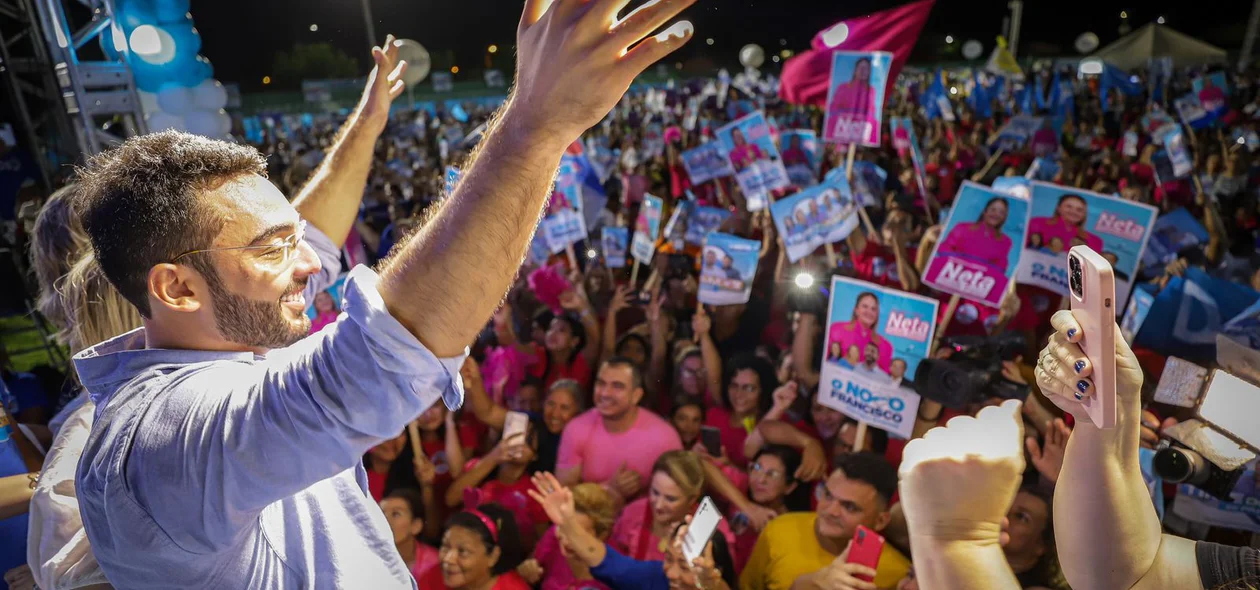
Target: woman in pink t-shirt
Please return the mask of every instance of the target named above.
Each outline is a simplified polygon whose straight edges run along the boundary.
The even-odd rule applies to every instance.
[[[607,589],[605,585],[593,579],[588,567],[564,547],[557,534],[556,529],[553,525],[544,534],[531,558],[522,563],[517,572],[528,582],[542,590]],[[571,491],[577,519],[581,527],[601,542],[607,540],[617,516],[615,499],[601,486],[593,483],[584,483],[573,487]]]
[[[1049,217],[1039,217],[1031,219],[1029,225],[1029,247],[1034,247],[1032,242],[1035,235],[1043,246],[1048,246],[1054,238],[1058,238],[1063,245],[1070,245],[1074,239],[1078,238],[1095,251],[1102,252],[1103,243],[1101,238],[1085,229],[1085,225],[1088,215],[1088,204],[1083,197],[1072,194],[1064,194],[1059,200],[1053,215]]]
[[[687,451],[672,451],[661,455],[654,464],[649,484],[649,494],[626,505],[613,527],[608,544],[624,555],[640,561],[664,560],[667,544],[676,526],[695,510],[704,489],[705,481],[704,468],[698,455]],[[724,519],[717,529],[727,538],[728,546],[734,543],[734,536]]]
[[[424,529],[424,498],[420,492],[409,488],[401,488],[393,491],[379,502],[391,530],[395,544],[404,562],[415,579],[419,580],[431,569],[439,565],[439,558],[437,549],[421,542],[419,538]]]
[[[892,344],[876,330],[880,315],[880,301],[873,292],[864,292],[858,295],[850,321],[833,323],[829,329],[827,350],[832,350],[838,343],[841,359],[852,364],[852,360],[846,360],[854,349],[858,350],[858,362],[865,361],[865,352],[868,344],[874,344],[878,353],[877,365],[885,372],[889,371],[893,355]]]
[[[735,171],[742,171],[765,157],[759,146],[753,143],[749,143],[741,129],[736,128],[731,131],[731,139],[733,147],[730,153],[729,158]]]
[[[1003,227],[1008,217],[1009,207],[1004,197],[995,197],[987,202],[977,222],[966,222],[957,224],[939,246],[938,253],[953,255],[990,266],[997,272],[1004,274],[1009,266],[1009,254],[1014,242],[1003,233]]]
[[[549,524],[541,505],[529,497],[528,492],[534,488],[530,479],[537,456],[540,429],[544,428],[541,420],[531,420],[524,436],[516,435],[509,439],[503,439],[488,453],[483,457],[471,460],[461,475],[452,482],[445,494],[445,504],[449,508],[476,506],[492,502],[512,512],[522,536],[522,545],[530,550]]]
[[[719,431],[722,445],[722,456],[713,457],[720,467],[728,463],[740,471],[747,465],[746,449],[748,440],[759,420],[780,420],[795,398],[795,388],[781,388],[772,364],[763,358],[749,354],[736,355],[727,363],[723,373],[723,406],[714,406],[707,409],[704,424]],[[701,445],[694,445],[693,450],[703,455],[708,455],[708,451]]]

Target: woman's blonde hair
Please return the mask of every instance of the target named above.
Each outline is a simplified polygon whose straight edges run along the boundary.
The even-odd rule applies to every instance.
[[[60,282],[59,292],[68,320],[61,337],[74,354],[99,343],[142,326],[139,311],[114,288],[97,262],[93,253],[89,250],[78,260]]]
[[[674,450],[662,454],[653,465],[652,473],[662,473],[670,477],[688,498],[698,498],[703,490],[705,483],[705,477],[703,465],[700,458],[693,452],[682,450]]]
[[[613,499],[610,495],[601,485],[593,483],[583,483],[571,488],[576,512],[585,515],[592,520],[595,530],[595,535],[601,539],[605,538],[611,531],[617,515]]]
[[[73,200],[78,186],[72,183],[54,192],[45,203],[35,221],[30,249],[31,261],[39,288],[38,311],[60,331],[58,338],[65,342],[65,331],[69,319],[59,284],[80,257],[91,250],[90,241],[73,210]]]

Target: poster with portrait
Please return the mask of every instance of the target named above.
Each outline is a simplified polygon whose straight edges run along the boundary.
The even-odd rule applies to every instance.
[[[1047,128],[1048,124],[1045,117],[1037,117],[1025,115],[1018,115],[1011,118],[999,129],[991,143],[995,149],[1001,149],[1009,153],[1018,152],[1040,132],[1044,134],[1042,130]],[[1053,129],[1049,132],[1053,134]]]
[[[342,275],[326,289],[316,294],[313,300],[306,310],[306,314],[311,321],[311,333],[317,332],[328,324],[334,322],[340,313],[343,299],[345,283],[348,273]]]
[[[1151,307],[1154,302],[1154,295],[1140,287],[1133,290],[1132,295],[1125,309],[1120,326],[1122,337],[1131,345],[1148,315]]]
[[[761,242],[718,232],[708,234],[703,246],[702,261],[698,299],[700,303],[715,305],[728,305],[745,303],[749,300],[760,254]]]
[[[786,248],[786,255],[791,262],[795,262],[808,255],[822,245],[844,240],[858,225],[857,204],[847,184],[833,183],[824,183],[779,200],[770,205],[771,215]]]
[[[832,280],[818,396],[819,402],[863,423],[882,429],[901,438],[910,438],[921,397],[913,389],[912,380],[920,361],[929,354],[936,324],[938,304],[936,300],[852,279],[836,277]]]
[[[680,153],[692,184],[699,184],[718,178],[733,175],[734,171],[729,160],[725,156],[718,142],[708,142],[697,147]]]
[[[1197,96],[1193,93],[1190,93],[1174,100],[1174,106],[1183,122],[1192,130],[1200,130],[1210,127],[1215,121],[1215,117],[1207,112],[1202,106]]]
[[[1087,245],[1111,263],[1115,275],[1117,303],[1114,307],[1118,316],[1122,312],[1158,212],[1154,207],[1115,197],[1047,183],[1033,182],[1030,217],[1023,256],[1017,277],[1019,283],[1035,285],[1065,295],[1069,294],[1067,252],[1075,245]]]
[[[780,151],[782,155],[782,160],[791,182],[799,187],[807,187],[816,184],[821,164],[821,150],[816,133],[811,130],[793,129],[783,131],[780,135]]]
[[[837,51],[833,53],[829,91],[826,106],[823,138],[827,141],[845,145],[858,145],[878,147],[881,141],[882,115],[886,87],[893,54],[886,52],[859,52]]]
[[[1149,112],[1141,117],[1141,128],[1144,133],[1152,137],[1156,144],[1162,144],[1160,137],[1165,132],[1168,127],[1176,125],[1176,122],[1161,108],[1157,105],[1153,104]]]
[[[1143,274],[1148,276],[1142,278],[1154,278],[1164,271],[1165,266],[1175,260],[1181,251],[1205,244],[1209,241],[1209,232],[1188,210],[1182,207],[1159,216],[1152,226],[1147,245],[1142,257]]]
[[[601,231],[601,245],[606,267],[611,268],[622,268],[626,266],[627,251],[629,240],[629,228],[604,226]]]
[[[587,234],[585,224],[581,215],[572,209],[564,209],[545,217],[542,224],[542,230],[553,253],[561,252],[571,245],[586,239]]]
[[[942,240],[935,246],[922,281],[935,289],[997,308],[1019,264],[1028,223],[1029,202],[968,181],[960,188],[942,233]]]
[[[855,197],[863,206],[879,208],[883,208],[887,175],[886,171],[871,161],[855,161],[853,165],[853,171],[852,190]],[[843,179],[844,175],[840,173],[839,178]]]
[[[711,233],[718,230],[727,219],[731,216],[731,212],[723,208],[698,206],[692,201],[688,201],[687,204],[690,210],[690,214],[684,236],[685,243],[699,246],[703,244],[706,237]]]
[[[791,184],[763,114],[758,110],[718,129],[716,133],[719,144],[735,172],[737,181],[745,197],[748,211],[758,211],[766,208],[770,192],[787,186]]]
[[[1175,178],[1186,178],[1192,173],[1194,165],[1187,143],[1186,137],[1178,125],[1172,125],[1162,129],[1160,134],[1156,136],[1157,143],[1161,143],[1164,147],[1171,165],[1171,170]]]
[[[527,252],[527,261],[531,264],[538,266],[545,265],[552,254],[552,250],[546,239],[545,231],[543,231],[540,223],[529,245],[529,249]]]
[[[1222,70],[1201,75],[1192,81],[1193,93],[1197,98],[1202,109],[1214,119],[1220,119],[1228,112],[1229,106],[1228,100],[1229,90],[1225,74]]]
[[[644,264],[650,264],[655,250],[655,244],[660,235],[663,200],[650,194],[645,196],[636,219],[633,238],[631,245],[631,254],[634,259]]]

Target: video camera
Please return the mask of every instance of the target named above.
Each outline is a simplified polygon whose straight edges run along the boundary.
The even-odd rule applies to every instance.
[[[1163,430],[1153,463],[1154,472],[1165,481],[1190,484],[1217,498],[1227,501],[1246,465],[1260,450],[1260,421],[1255,420],[1260,411],[1260,352],[1244,348],[1221,334],[1217,339],[1219,369],[1208,369],[1175,357],[1169,357],[1156,390],[1154,401],[1195,410],[1196,417]]]
[[[953,409],[961,409],[972,403],[978,403],[990,398],[1026,400],[1030,390],[1028,386],[1010,381],[1002,376],[1003,362],[1013,360],[1023,353],[1025,344],[1021,335],[1014,332],[990,336],[959,336],[942,338],[940,346],[952,348],[953,352],[948,359],[921,359],[915,374],[913,387],[919,395]]]

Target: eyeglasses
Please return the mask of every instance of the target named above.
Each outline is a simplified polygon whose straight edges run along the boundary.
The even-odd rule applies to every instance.
[[[750,472],[755,473],[762,474],[771,479],[776,479],[785,474],[777,469],[768,469],[757,463],[753,463],[750,467]]]
[[[261,250],[256,259],[260,264],[274,270],[281,270],[286,269],[296,260],[299,247],[304,240],[307,223],[304,219],[298,221],[295,232],[291,236],[264,244],[233,247],[213,248],[194,250],[182,253],[171,260],[172,264],[185,257],[194,254],[227,251],[238,251]]]
[[[760,389],[759,385],[749,384],[738,384],[732,383],[729,387],[730,390],[740,393],[758,393]]]

